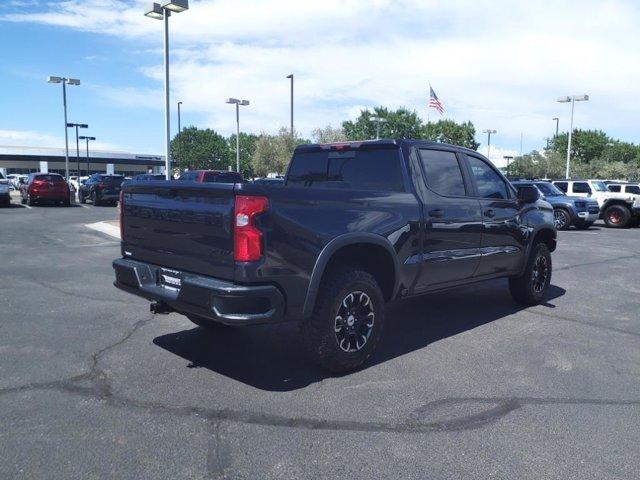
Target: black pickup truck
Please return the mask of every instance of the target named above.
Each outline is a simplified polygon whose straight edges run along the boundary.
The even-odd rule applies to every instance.
[[[382,334],[387,302],[489,279],[507,276],[513,299],[528,306],[543,301],[551,279],[551,252],[557,248],[552,206],[540,199],[535,187],[515,189],[489,161],[475,151],[445,144],[408,140],[381,140],[349,143],[305,145],[296,148],[283,185],[239,184],[151,181],[125,184],[121,196],[121,257],[113,262],[118,288],[152,301],[151,310],[158,313],[179,312],[203,327],[240,326],[298,320],[306,353],[317,363],[332,371],[348,371],[360,367],[372,354]]]

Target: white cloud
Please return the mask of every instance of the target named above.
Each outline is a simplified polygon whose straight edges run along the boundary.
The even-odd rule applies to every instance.
[[[627,140],[640,141],[636,124],[640,109],[635,99],[640,89],[634,79],[640,78],[640,28],[640,6],[634,1],[528,2],[498,1],[375,0],[273,1],[253,0],[193,0],[189,11],[171,17],[172,61],[171,65],[172,99],[182,100],[185,112],[199,113],[209,126],[230,134],[234,127],[233,109],[223,101],[228,96],[248,98],[252,105],[241,110],[242,129],[270,132],[289,123],[289,83],[285,75],[295,73],[296,128],[308,136],[314,127],[338,123],[354,115],[364,106],[414,107],[425,120],[429,81],[445,105],[447,117],[459,121],[473,120],[478,132],[478,140],[484,143],[482,128],[496,128],[504,151],[519,150],[520,134],[524,134],[525,150],[541,147],[554,128],[551,117],[561,116],[561,130],[568,127],[568,107],[555,101],[559,95],[589,93],[592,101],[576,106],[575,125],[584,128],[599,128]],[[162,36],[162,23],[143,17],[145,1],[71,0],[38,12],[5,14],[4,21],[35,22],[132,39],[132,46],[158,51]],[[106,88],[101,90],[109,100],[134,107],[163,108],[156,89]],[[162,82],[162,64],[141,69],[141,75]]]

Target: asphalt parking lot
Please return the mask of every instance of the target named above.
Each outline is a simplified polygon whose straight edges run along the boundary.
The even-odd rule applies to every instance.
[[[524,310],[512,301],[503,280],[409,301],[390,308],[385,338],[372,365],[356,373],[334,378],[304,362],[293,325],[229,330],[211,335],[179,315],[151,316],[147,302],[114,289],[111,260],[119,256],[119,242],[84,225],[118,217],[114,207],[15,207],[0,210],[0,320],[0,478],[88,479],[93,478],[224,478],[235,479],[368,478],[638,479],[640,432],[640,229],[610,230],[598,224],[588,231],[561,232],[554,262],[551,296],[546,304]]]

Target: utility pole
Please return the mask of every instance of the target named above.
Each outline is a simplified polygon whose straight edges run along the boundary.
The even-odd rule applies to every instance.
[[[290,123],[291,135],[293,138],[294,132],[294,74],[290,74],[285,77],[290,79]]]

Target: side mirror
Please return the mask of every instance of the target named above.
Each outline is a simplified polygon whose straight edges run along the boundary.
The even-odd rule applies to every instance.
[[[536,187],[530,186],[523,186],[518,189],[518,193],[517,197],[520,202],[525,203],[533,203],[537,201],[540,197],[539,191]]]

